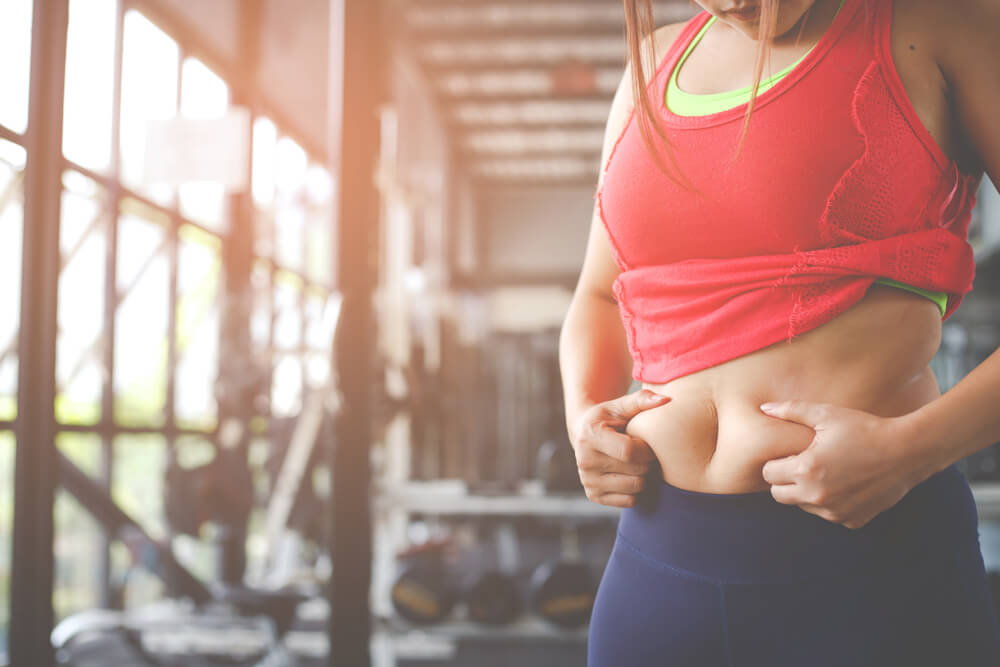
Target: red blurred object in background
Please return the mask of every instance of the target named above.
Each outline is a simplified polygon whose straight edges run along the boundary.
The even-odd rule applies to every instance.
[[[596,73],[594,68],[580,61],[570,60],[552,69],[550,73],[554,92],[575,94],[596,92]]]

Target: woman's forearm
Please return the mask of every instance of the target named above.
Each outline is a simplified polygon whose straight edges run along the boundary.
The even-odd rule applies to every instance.
[[[560,333],[559,344],[559,357],[565,407],[567,428],[571,429],[582,412],[591,405],[618,397],[626,393],[631,383],[632,363],[617,304],[601,295],[584,291],[577,291],[572,300]]]
[[[910,438],[903,446],[928,464],[928,473],[943,469],[955,462],[1000,441],[1000,350],[997,350],[948,391],[915,411],[900,418]]]

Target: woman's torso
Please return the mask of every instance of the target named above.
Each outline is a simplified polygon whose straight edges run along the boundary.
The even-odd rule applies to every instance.
[[[795,399],[832,403],[888,417],[903,415],[934,399],[941,392],[929,364],[941,340],[941,312],[932,300],[891,286],[873,284],[861,301],[828,322],[786,342],[775,344],[662,384],[642,384],[673,399],[664,405],[640,413],[628,423],[625,431],[646,441],[657,455],[664,480],[677,487],[711,493],[737,493],[768,489],[760,471],[765,461],[796,453],[807,447],[813,435],[811,428],[764,415],[758,407],[762,402]],[[915,112],[944,152],[962,166],[969,156],[961,144],[949,107],[943,78],[930,53],[932,32],[919,12],[919,3],[896,0],[891,39],[893,59]],[[720,26],[714,40],[711,28],[680,68],[678,86],[689,93],[712,93],[750,84],[748,41],[735,39]],[[771,70],[776,72],[799,58],[819,38],[815,34],[799,47],[784,47],[773,54]],[[664,51],[678,34],[676,24],[660,31],[664,42],[657,47]],[[818,0],[813,15],[825,4],[827,26],[837,3]],[[744,78],[732,77],[736,63],[742,63]]]

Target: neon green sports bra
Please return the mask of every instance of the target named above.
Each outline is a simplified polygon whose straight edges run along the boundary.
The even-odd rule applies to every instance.
[[[678,71],[694,47],[717,18],[713,15],[695,36],[680,57],[667,82],[664,103],[672,113],[683,116],[697,116],[715,113],[747,103],[750,99],[751,87],[749,86],[740,89],[708,94],[694,94],[685,92],[678,87],[677,82]],[[879,277],[874,282],[901,288],[922,295],[937,303],[943,316],[947,305],[947,293],[929,290],[904,283],[885,277]],[[808,51],[798,60],[770,77],[760,80],[758,95],[771,87],[791,71],[808,55]],[[838,13],[845,0],[841,0]]]

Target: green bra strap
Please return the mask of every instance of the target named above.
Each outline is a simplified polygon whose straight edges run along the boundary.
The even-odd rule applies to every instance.
[[[928,298],[937,303],[944,317],[947,306],[947,293],[942,291],[933,291],[911,285],[894,280],[890,278],[880,277],[874,281],[874,282],[904,289],[919,294]]]

